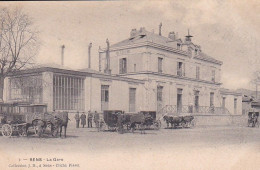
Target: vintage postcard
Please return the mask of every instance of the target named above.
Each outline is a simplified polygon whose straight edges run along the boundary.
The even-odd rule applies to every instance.
[[[0,2],[0,163],[0,170],[42,170],[46,169],[69,170],[173,170],[260,170],[260,130],[259,126],[260,98],[260,57],[259,53],[260,31],[260,0],[243,0],[173,0],[171,1],[68,1]]]

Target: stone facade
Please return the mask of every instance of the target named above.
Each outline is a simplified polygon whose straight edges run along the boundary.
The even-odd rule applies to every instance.
[[[9,88],[10,80],[16,77],[29,77],[36,74],[42,76],[42,89],[38,95],[41,95],[43,103],[47,104],[49,111],[55,110],[84,111],[88,110],[101,112],[103,110],[123,110],[127,112],[150,111],[157,111],[157,113],[163,113],[165,109],[169,108],[174,110],[178,113],[216,113],[242,114],[242,98],[241,94],[221,89],[221,68],[222,62],[215,59],[203,53],[200,46],[192,43],[191,38],[192,36],[188,34],[185,40],[178,39],[176,35],[172,32],[166,37],[149,32],[142,28],[138,31],[133,29],[129,38],[121,42],[111,45],[107,39],[107,47],[103,49],[99,48],[99,72],[91,69],[73,70],[58,66],[45,66],[34,69],[26,70],[5,79],[5,101],[16,101],[11,98],[12,90]],[[21,95],[22,100],[31,95],[30,88],[29,91],[17,90]]]

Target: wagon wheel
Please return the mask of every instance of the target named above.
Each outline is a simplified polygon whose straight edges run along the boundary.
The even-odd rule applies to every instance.
[[[187,123],[181,122],[181,124],[180,124],[182,128],[185,128],[186,124]]]
[[[8,124],[4,124],[2,127],[2,135],[5,137],[10,137],[12,134],[12,130],[13,132],[12,126]]]
[[[18,135],[21,136],[26,136],[27,135],[26,131],[26,127],[22,125],[23,126],[18,126]]]
[[[155,129],[158,130],[161,128],[161,122],[162,121],[158,120],[155,122]]]

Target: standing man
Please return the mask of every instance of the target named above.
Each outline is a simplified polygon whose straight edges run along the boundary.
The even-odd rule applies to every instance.
[[[86,124],[86,115],[84,111],[80,117],[81,121],[81,125],[83,126],[83,129]]]
[[[92,129],[92,122],[93,116],[91,112],[89,110],[88,113],[88,128],[90,128],[91,127]]]
[[[79,116],[79,112],[77,112],[75,116],[76,124],[76,128],[79,128],[80,117]]]

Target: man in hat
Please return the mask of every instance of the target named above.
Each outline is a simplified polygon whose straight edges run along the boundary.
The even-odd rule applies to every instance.
[[[75,115],[76,124],[76,128],[79,128],[80,116],[79,118],[79,113],[78,111]]]
[[[83,126],[83,129],[86,124],[86,115],[84,111],[80,117],[81,121],[81,125]]]

